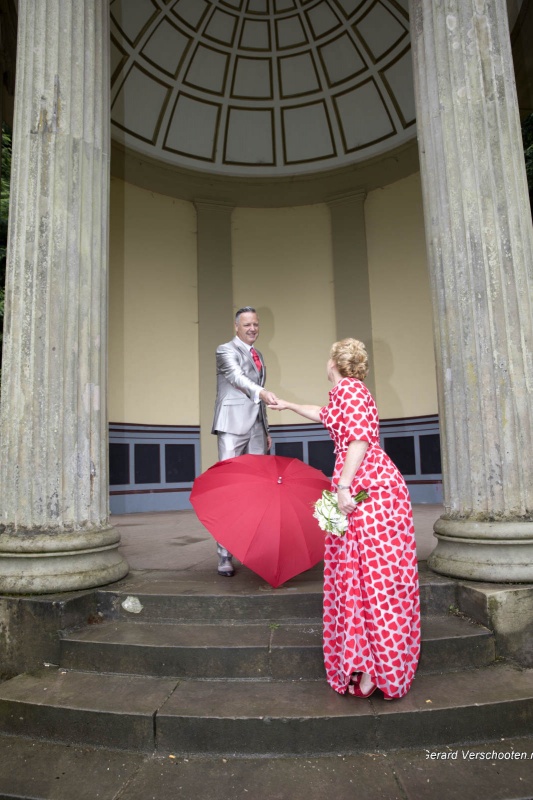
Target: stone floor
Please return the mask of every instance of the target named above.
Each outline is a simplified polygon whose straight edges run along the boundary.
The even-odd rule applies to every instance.
[[[216,567],[216,554],[213,538],[198,520],[193,510],[152,513],[141,513],[122,515],[112,515],[111,522],[121,533],[122,542],[121,551],[132,569],[203,569],[211,563]],[[418,559],[422,561],[426,560],[436,543],[432,528],[434,523],[442,513],[442,505],[415,505],[413,509]]]
[[[510,739],[450,749],[429,748],[306,758],[192,757],[140,753],[0,736],[0,799],[37,800],[217,800],[252,797],[256,800],[320,800],[331,797],[341,800],[475,800],[527,800],[533,798],[533,737]],[[122,534],[121,549],[132,570],[181,570],[206,575],[206,569],[217,568],[214,540],[198,521],[193,511],[116,515],[111,520]],[[439,505],[414,507],[418,560],[425,561],[435,545],[432,526],[443,511]],[[449,692],[453,695],[453,676],[448,677]]]
[[[533,737],[502,740],[493,745],[468,746],[445,750],[406,750],[389,753],[366,753],[353,756],[328,756],[320,758],[283,758],[160,757],[143,754],[63,745],[0,737],[2,764],[0,768],[0,799],[5,800],[140,800],[274,800],[428,800],[531,800],[533,793]]]

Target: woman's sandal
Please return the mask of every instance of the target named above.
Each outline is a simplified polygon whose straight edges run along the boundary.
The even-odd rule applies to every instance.
[[[370,683],[370,688],[366,691],[362,691],[361,686],[361,679],[365,673],[358,673],[358,678],[356,683],[352,684],[352,688],[350,692],[353,696],[363,698],[368,698],[376,691],[377,687],[374,683]],[[371,676],[364,676],[368,678]]]
[[[352,694],[356,697],[364,698],[368,698],[376,691],[377,687],[376,685],[372,685],[369,690],[365,694],[361,689],[359,684],[355,686],[354,685]]]
[[[370,697],[376,690],[377,686],[373,685],[367,693],[363,693],[360,688],[360,681],[363,673],[352,673],[346,692],[356,697],[366,698]],[[391,701],[397,699],[388,695],[383,692],[383,699],[386,701]]]

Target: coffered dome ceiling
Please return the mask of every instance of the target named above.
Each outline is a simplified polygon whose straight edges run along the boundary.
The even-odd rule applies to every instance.
[[[245,177],[302,175],[353,165],[405,144],[416,135],[407,0],[111,0],[112,104],[112,139],[139,153],[186,169]]]

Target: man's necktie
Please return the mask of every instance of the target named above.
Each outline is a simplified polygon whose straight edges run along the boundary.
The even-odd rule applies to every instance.
[[[258,355],[256,350],[252,347],[251,346],[250,351],[252,357],[257,368],[260,373],[262,369],[262,363]]]

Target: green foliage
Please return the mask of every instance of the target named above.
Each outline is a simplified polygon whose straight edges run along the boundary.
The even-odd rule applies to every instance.
[[[522,122],[522,132],[524,149],[526,166],[526,171],[530,195],[533,190],[533,114],[531,114]]]
[[[2,147],[1,170],[0,199],[0,381],[1,379],[1,353],[4,311],[5,289],[6,264],[8,221],[10,186],[12,147],[12,134],[8,127],[4,124],[2,127]]]

